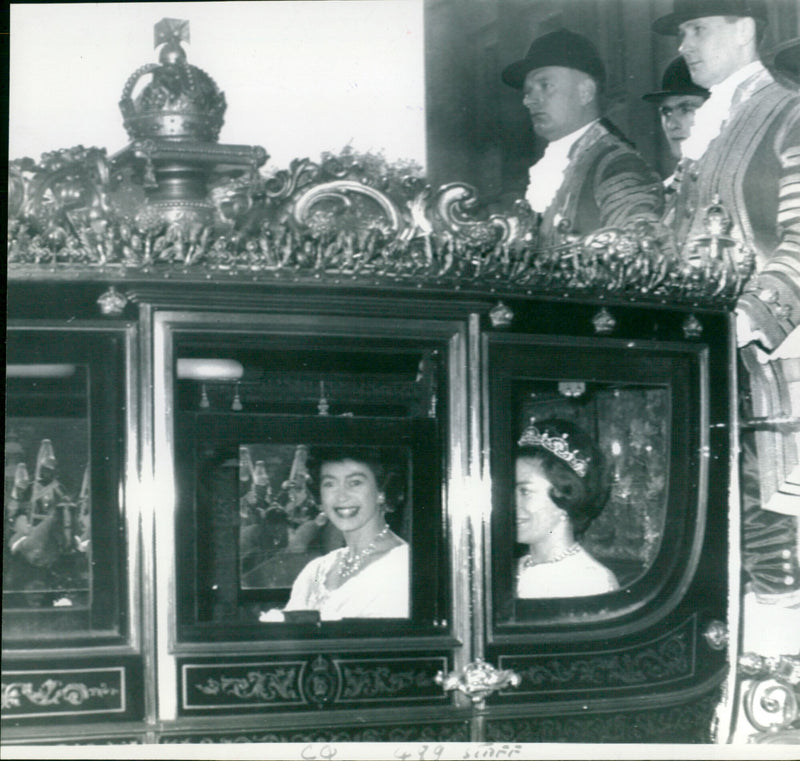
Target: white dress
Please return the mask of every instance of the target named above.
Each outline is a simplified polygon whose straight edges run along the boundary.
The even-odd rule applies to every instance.
[[[525,567],[523,557],[519,562],[516,594],[517,598],[563,598],[589,596],[607,593],[620,589],[615,574],[595,559],[581,547],[577,552],[555,562],[547,562]]]
[[[319,610],[321,620],[335,620],[345,618],[408,618],[410,614],[409,603],[409,547],[404,542],[367,566],[333,590],[327,588],[325,580],[340,554],[349,552],[346,547],[335,550],[308,563],[295,579],[289,601],[283,610]]]

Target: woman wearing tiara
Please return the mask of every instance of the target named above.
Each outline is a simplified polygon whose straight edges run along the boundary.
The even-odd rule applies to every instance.
[[[322,620],[335,620],[345,618],[409,618],[409,549],[407,543],[391,530],[386,520],[385,472],[379,457],[374,452],[353,448],[320,452],[319,488],[322,513],[343,534],[346,545],[308,563],[298,575],[293,585],[290,598],[282,612],[318,610]],[[261,614],[260,621],[281,621],[285,618],[280,610],[271,610]]]
[[[595,595],[610,592],[620,588],[615,575],[586,551],[578,541],[590,524],[602,511],[610,491],[602,456],[592,439],[568,421],[553,419],[537,423],[532,419],[519,440],[516,455],[515,496],[517,541],[528,546],[528,552],[519,560],[516,589],[517,598],[563,598]]]

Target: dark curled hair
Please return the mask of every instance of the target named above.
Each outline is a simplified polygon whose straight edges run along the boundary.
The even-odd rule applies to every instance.
[[[350,460],[366,465],[373,474],[378,490],[386,496],[386,510],[390,512],[403,497],[403,493],[398,493],[396,464],[388,460],[386,454],[375,447],[363,446],[328,446],[324,447],[312,447],[309,462],[309,472],[312,482],[311,488],[319,498],[320,473],[323,463],[340,462]]]
[[[587,463],[586,474],[582,477],[564,460],[543,446],[522,445],[517,447],[516,458],[530,458],[540,463],[543,472],[551,485],[549,492],[550,497],[556,505],[567,513],[576,538],[580,538],[592,522],[602,511],[610,495],[610,480],[604,457],[593,439],[572,423],[565,420],[551,419],[533,423],[539,431],[552,437],[567,434],[569,449],[577,452],[577,456]]]

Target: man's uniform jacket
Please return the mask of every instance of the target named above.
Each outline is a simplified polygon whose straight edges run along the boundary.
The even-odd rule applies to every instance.
[[[756,274],[748,285],[738,305],[765,336],[768,349],[775,348],[800,320],[800,96],[775,82],[766,69],[761,69],[739,85],[734,96],[729,117],[702,157],[696,162],[684,158],[679,165],[679,183],[672,210],[666,214],[686,255],[690,255],[693,237],[707,234],[703,224],[704,211],[717,195],[732,219],[731,236],[743,243],[756,255]]]
[[[539,229],[539,244],[543,249],[562,243],[562,233],[583,236],[601,227],[622,225],[634,218],[641,217],[655,221],[661,217],[663,206],[663,188],[660,180],[631,145],[613,134],[599,121],[587,130],[570,149],[569,162],[562,182],[553,200],[543,215]]]

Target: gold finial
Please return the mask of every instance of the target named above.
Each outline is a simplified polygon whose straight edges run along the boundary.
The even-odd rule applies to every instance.
[[[180,43],[181,42],[190,42],[190,35],[189,20],[164,18],[154,25],[154,47],[170,42]]]

